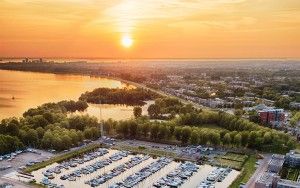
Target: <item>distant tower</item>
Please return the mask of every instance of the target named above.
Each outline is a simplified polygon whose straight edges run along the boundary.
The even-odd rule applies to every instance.
[[[103,128],[102,117],[101,103],[101,99],[99,102],[99,118],[100,128],[101,138],[103,138],[104,134]]]

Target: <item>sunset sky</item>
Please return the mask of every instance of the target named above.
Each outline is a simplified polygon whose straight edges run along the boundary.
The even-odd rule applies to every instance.
[[[0,57],[101,57],[124,58],[266,58],[281,57],[300,58],[300,0],[0,0]]]

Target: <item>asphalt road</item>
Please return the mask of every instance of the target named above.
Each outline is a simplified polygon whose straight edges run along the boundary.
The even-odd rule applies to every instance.
[[[0,185],[3,184],[8,184],[13,185],[13,188],[30,188],[35,186],[31,186],[24,183],[20,182],[16,180],[11,179],[2,177],[0,177]]]
[[[264,155],[264,159],[260,161],[260,164],[254,173],[249,180],[245,186],[247,188],[254,188],[256,179],[259,178],[260,175],[267,170],[268,164],[272,156],[271,154],[266,154],[268,155]]]

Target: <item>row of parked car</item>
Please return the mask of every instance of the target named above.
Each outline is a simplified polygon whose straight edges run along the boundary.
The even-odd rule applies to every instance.
[[[196,146],[191,145],[189,146],[188,146],[182,149],[181,152],[182,154],[187,155],[202,154],[207,154],[212,153],[215,149],[212,147],[205,147],[200,145]]]
[[[149,156],[142,156],[144,157],[138,156],[136,156],[132,158],[127,162],[116,167],[107,173],[97,176],[97,177],[85,182],[85,184],[87,184],[91,186],[91,187],[95,187],[100,185],[115,177],[137,165],[144,161],[149,159],[151,157]]]
[[[108,150],[104,148],[100,148],[95,151],[85,154],[81,157],[72,158],[72,159],[65,161],[58,165],[52,168],[47,169],[43,174],[46,177],[50,179],[54,179],[54,174],[60,174],[63,168],[67,170],[71,168],[77,167],[79,164],[83,164],[96,158],[104,155],[108,153]]]
[[[56,183],[52,183],[49,179],[50,178],[44,177],[41,182],[41,184],[48,188],[65,188],[64,185],[57,185]]]
[[[194,163],[190,162],[183,162],[185,163],[181,163],[178,168],[168,174],[167,175],[167,176],[162,178],[153,184],[154,187],[167,187],[165,186],[172,187],[177,187],[181,186],[184,182],[196,172],[198,171],[199,167],[199,166]]]
[[[223,168],[219,167],[211,172],[209,174],[206,178],[206,179],[201,182],[198,186],[197,188],[214,188],[216,182],[222,182],[232,170],[233,169],[227,168]]]
[[[113,161],[117,161],[122,159],[124,157],[128,156],[128,153],[130,152],[125,151],[121,151],[114,154],[108,158],[107,159],[99,160],[90,165],[85,166],[81,168],[71,172],[71,173],[61,176],[60,179],[64,180],[75,181],[77,177],[82,177],[80,176],[90,174],[92,173],[107,166],[113,162]]]
[[[111,188],[129,188],[133,187],[139,183],[155,173],[166,166],[167,165],[172,162],[172,159],[162,157],[157,160],[158,161],[153,162],[149,165],[148,166],[143,168],[137,172],[129,176],[123,181],[110,186],[108,187]]]

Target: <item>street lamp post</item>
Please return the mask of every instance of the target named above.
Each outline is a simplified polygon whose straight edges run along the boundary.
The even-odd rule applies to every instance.
[[[103,138],[104,134],[103,128],[102,117],[101,103],[101,99],[99,102],[99,118],[100,130],[101,138]]]

